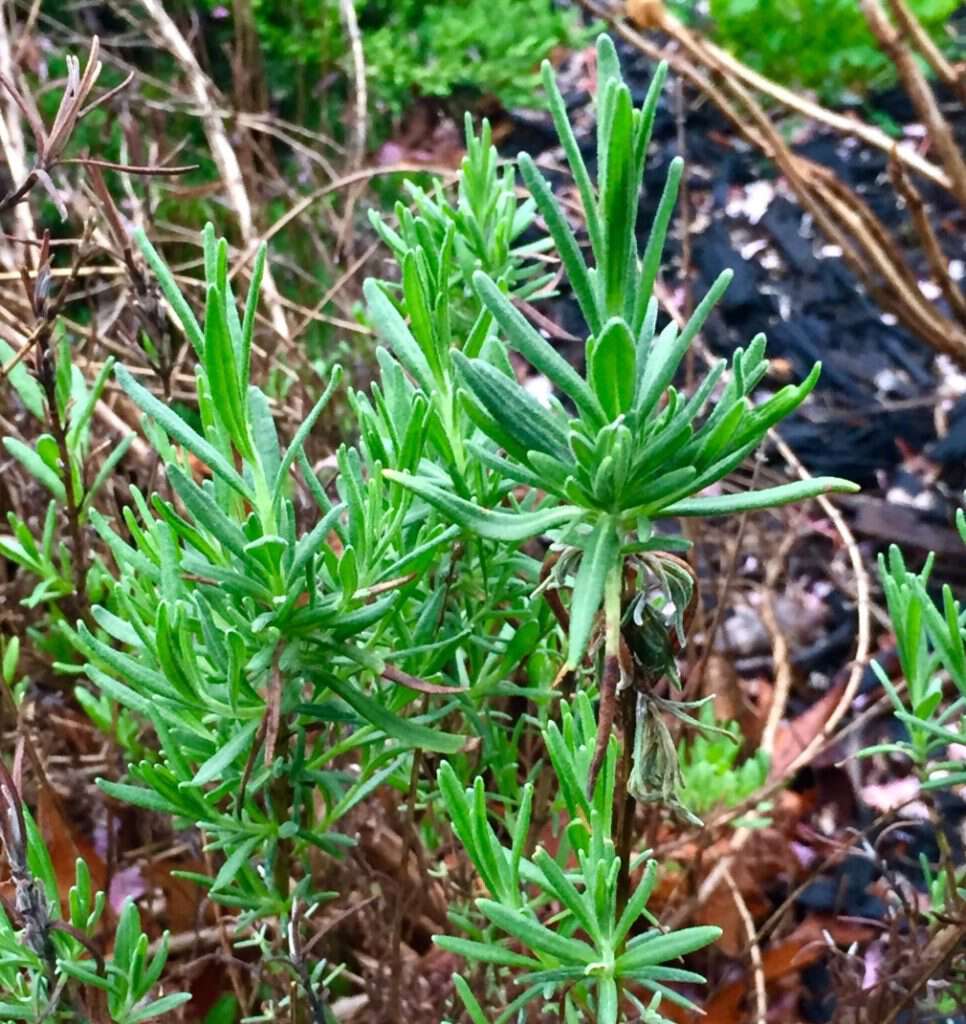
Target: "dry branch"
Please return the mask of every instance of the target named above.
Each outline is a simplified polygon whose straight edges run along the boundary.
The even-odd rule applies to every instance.
[[[28,172],[26,144],[23,132],[21,112],[12,94],[5,90],[0,90],[2,97],[0,104],[0,144],[13,184],[25,180]],[[12,82],[16,80],[15,66],[11,46],[11,39],[7,19],[7,9],[13,10],[13,4],[0,3],[0,75]],[[25,238],[32,238],[36,235],[32,214],[27,204],[20,204],[14,209],[19,235]]]
[[[863,121],[857,116],[840,114],[767,78],[749,67],[721,48],[706,40],[702,40],[702,45],[718,66],[736,77],[748,86],[777,101],[788,108],[849,137],[857,138],[874,148],[890,154],[896,147],[896,141],[882,130]],[[909,146],[899,146],[899,157],[908,167],[947,189],[951,187],[950,179],[943,169],[922,156]],[[659,28],[676,39],[685,27],[667,12],[662,2],[651,1],[648,8],[651,13],[649,23],[641,22],[633,4],[628,6],[632,20],[643,28]]]
[[[889,5],[901,31],[911,42],[942,82],[957,93],[961,101],[966,102],[966,65],[960,64],[955,66],[948,61],[942,51],[938,48],[907,5],[905,0],[889,0]]]
[[[891,60],[910,99],[927,129],[931,143],[936,149],[950,179],[950,188],[960,204],[966,209],[966,162],[949,125],[940,110],[934,94],[910,49],[884,12],[878,0],[861,0],[861,7],[871,30],[883,51]]]
[[[243,245],[253,253],[259,242],[251,206],[237,157],[227,135],[223,119],[214,102],[215,86],[205,74],[190,46],[160,0],[139,0],[150,17],[164,45],[172,54],[185,72],[192,95],[197,104],[209,147],[236,216]],[[288,324],[270,268],[266,266],[263,292],[274,330],[286,343],[290,338]]]

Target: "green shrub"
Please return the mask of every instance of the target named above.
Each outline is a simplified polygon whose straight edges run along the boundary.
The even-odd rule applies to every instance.
[[[710,702],[702,708],[699,718],[702,729],[689,741],[682,740],[677,748],[682,780],[678,797],[683,807],[697,815],[703,815],[717,808],[727,808],[736,806],[763,787],[767,780],[771,760],[766,751],[759,749],[739,763],[741,751],[741,730],[736,722],[716,723]],[[738,823],[748,826],[747,819]]]
[[[712,37],[750,66],[781,83],[815,89],[828,100],[840,99],[844,92],[864,93],[869,89],[891,84],[895,77],[892,64],[878,47],[856,0],[710,0],[711,28]],[[934,38],[941,40],[947,19],[960,6],[957,0],[909,0],[909,6]],[[695,8],[693,0],[685,0],[677,5],[689,17]]]
[[[418,95],[438,97],[494,95],[506,105],[535,104],[539,63],[556,46],[573,44],[581,35],[578,13],[549,0],[364,0],[356,4],[365,60],[371,114],[379,126],[402,113]],[[265,52],[265,65],[275,96],[292,98],[307,85],[298,81],[296,68],[322,72],[337,67],[348,72],[352,65],[336,0],[279,4],[271,0],[255,0],[255,20]]]
[[[349,814],[383,788],[422,811],[420,833],[431,850],[455,839],[486,895],[450,888],[452,933],[436,940],[471,963],[474,987],[459,975],[454,985],[473,1021],[509,1022],[532,1000],[559,1002],[565,1022],[662,1021],[663,1002],[691,1005],[672,985],[702,980],[675,961],[715,940],[714,926],[662,931],[646,910],[655,874],[619,823],[631,798],[679,808],[677,757],[665,718],[688,720],[696,705],[659,694],[685,636],[694,578],[674,553],[687,544],[656,529],[656,519],[757,510],[853,485],[832,478],[705,496],[759,447],[768,428],[804,401],[819,372],[755,405],[750,396],[767,372],[763,336],[707,372],[689,397],[672,385],[689,345],[729,281],[724,274],[684,327],[660,326],[653,288],[683,166],[675,161],[646,244],[639,248],[636,221],[644,162],[665,68],[637,110],[609,38],[598,42],[598,179],[587,171],[548,63],[542,69],[554,119],[583,200],[591,245],[585,256],[546,181],[528,156],[519,165],[533,201],[518,202],[510,174],[499,171],[488,131],[471,141],[456,199],[415,190],[397,230],[377,224],[399,263],[397,283],[369,280],[364,290],[378,338],[378,379],[368,393],[351,395],[360,440],[338,449],[331,479],[320,479],[305,453],[305,443],[341,376],[337,367],[313,410],[283,445],[269,394],[252,379],[252,349],[265,249],[254,260],[244,304],[235,301],[227,242],[203,232],[204,308],[197,316],[160,254],[140,232],[134,238],[195,361],[195,415],[188,419],[123,366],[113,376],[139,412],[158,465],[155,494],[131,486],[130,500],[113,519],[86,501],[86,406],[105,384],[73,389],[69,349],[50,350],[51,389],[39,395],[24,378],[12,382],[38,415],[74,430],[75,444],[13,447],[21,465],[47,487],[54,503],[38,551],[51,551],[64,510],[99,537],[102,560],[81,580],[54,557],[24,557],[9,538],[3,543],[60,613],[48,621],[83,657],[79,699],[95,723],[113,734],[130,759],[125,778],[99,780],[105,793],[179,829],[197,828],[215,863],[214,875],[188,875],[235,915],[236,941],[261,953],[259,1020],[324,1018],[330,969],[320,943],[310,958],[297,953],[308,914],[334,898],[330,876],[356,835]],[[537,301],[549,284],[540,259],[548,245],[518,242],[539,211],[587,322],[587,374],[573,369],[519,311],[514,300]],[[61,985],[57,964],[18,960],[9,972],[31,1002],[20,1019],[70,1018],[75,988],[118,983],[80,946],[81,969]],[[109,1009],[110,1019],[134,1024],[160,969],[140,959]],[[558,396],[542,407],[516,379],[510,352],[520,353],[558,388]],[[625,702],[624,742],[635,763],[631,780],[617,786],[616,700]],[[54,905],[57,885],[38,864],[21,871],[26,886]],[[63,611],[68,588],[88,612],[71,623]],[[144,947],[137,920],[126,911],[127,946]],[[532,822],[550,822],[559,841],[545,849]],[[29,946],[30,921],[0,939]],[[556,676],[569,675],[574,695],[564,702]],[[13,528],[29,541],[32,526],[14,520]],[[15,679],[14,654],[3,675]]]
[[[966,609],[947,583],[937,590],[931,580],[934,558],[931,553],[919,573],[909,569],[897,545],[891,545],[887,555],[879,556],[879,573],[895,638],[902,680],[892,680],[884,667],[875,661],[871,665],[892,705],[892,712],[900,729],[899,738],[861,749],[859,757],[887,754],[907,762],[919,784],[919,797],[926,804],[939,853],[939,864],[931,864],[924,852],[919,858],[928,899],[925,905],[905,923],[905,928],[922,930],[929,940],[926,950],[956,928],[961,929],[966,902],[966,870],[950,841],[945,810],[937,798],[939,790],[955,789],[966,783],[966,767],[959,752],[966,743]],[[952,1019],[963,1007],[966,996],[966,979],[961,958],[940,956],[930,961],[911,994],[928,1007],[930,1017]],[[961,540],[966,544],[966,513],[961,507],[956,513],[956,524]]]

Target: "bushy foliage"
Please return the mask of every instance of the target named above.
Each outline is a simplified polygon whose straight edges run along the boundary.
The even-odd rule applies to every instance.
[[[894,67],[878,47],[856,0],[710,0],[711,32],[714,38],[751,67],[782,83],[814,89],[829,100],[840,99],[845,92],[864,94],[868,89],[889,85],[894,79]],[[954,0],[909,0],[909,6],[932,36],[938,40],[946,38],[944,28],[949,18],[960,5]],[[689,18],[696,17],[694,0],[684,0],[676,6]]]
[[[509,106],[535,103],[539,62],[556,46],[574,43],[581,34],[577,12],[550,0],[365,0],[356,4],[365,61],[371,113],[380,120],[397,116],[418,96],[443,97],[493,95]],[[340,16],[338,0],[281,5],[270,0],[258,0],[253,4],[255,21],[265,50],[266,63],[276,91],[291,95],[297,87],[293,68],[350,69],[349,48]]]
[[[359,441],[339,447],[330,476],[318,475],[305,444],[341,377],[339,370],[287,443],[280,441],[272,398],[252,378],[252,352],[265,249],[252,262],[244,304],[237,303],[228,245],[209,227],[202,236],[204,311],[198,316],[163,259],[141,232],[133,238],[195,366],[195,416],[188,420],[125,366],[106,367],[139,414],[158,469],[151,491],[134,486],[116,517],[88,502],[86,408],[105,385],[79,386],[66,347],[43,349],[41,392],[16,379],[25,404],[75,435],[53,450],[44,438],[11,451],[55,502],[38,540],[20,520],[2,549],[38,580],[50,630],[70,642],[80,703],[128,755],[126,776],[99,781],[107,795],[201,835],[216,871],[188,876],[234,914],[240,937],[262,953],[261,1020],[325,1016],[327,966],[323,955],[299,953],[306,916],[338,895],[326,884],[355,838],[350,813],[382,788],[425,810],[424,842],[433,849],[453,837],[487,895],[451,898],[452,934],[437,939],[476,968],[454,984],[473,1021],[511,1021],[530,1000],[558,1000],[566,1022],[661,1021],[664,1001],[690,1006],[674,985],[702,979],[674,962],[715,940],[716,927],[660,930],[646,909],[659,867],[624,842],[618,814],[633,800],[679,808],[679,769],[667,719],[689,721],[695,705],[661,695],[662,679],[678,683],[674,657],[685,642],[695,588],[680,538],[658,532],[656,519],[762,509],[853,485],[834,478],[705,496],[762,443],[766,430],[806,399],[819,371],[756,405],[750,396],[768,370],[762,337],[709,371],[688,396],[672,384],[688,348],[729,279],[722,276],[685,326],[662,325],[653,291],[682,166],[675,162],[646,245],[638,246],[638,196],[663,70],[636,109],[609,38],[598,41],[598,176],[591,178],[548,64],[543,71],[555,122],[583,202],[591,247],[585,255],[548,184],[529,157],[519,163],[532,200],[518,201],[511,172],[500,171],[487,129],[471,136],[456,199],[413,189],[397,229],[376,221],[399,266],[389,280],[366,283],[369,316],[379,336],[378,379],[368,392],[351,394]],[[75,987],[118,984],[109,1019],[135,1024],[161,968],[144,958],[139,922],[125,910],[114,954],[132,952],[109,979],[81,942],[73,969],[26,959],[9,968],[33,1008],[23,1020],[69,1011]],[[547,294],[546,242],[519,242],[540,213],[586,321],[586,374],[567,363],[517,307]],[[66,512],[69,523],[99,538],[98,571],[79,574],[29,551],[57,552],[56,521]],[[545,408],[518,381],[510,358],[515,350],[558,391]],[[7,944],[52,940],[56,927],[42,914],[8,929]],[[52,907],[57,883],[37,860],[20,871],[25,888]],[[615,701],[627,707],[622,734],[635,768],[618,786]],[[532,832],[533,820],[551,821],[560,840],[551,852]],[[78,930],[89,925],[91,896],[79,876]],[[68,616],[68,596],[84,613]],[[561,700],[561,677],[574,693]]]
[[[683,740],[679,743],[678,756],[682,780],[679,797],[682,806],[694,814],[703,815],[715,809],[734,807],[764,787],[768,777],[770,759],[766,751],[760,749],[742,759],[742,740],[740,728],[736,722],[716,723],[711,704],[707,704],[701,710],[699,720],[702,727],[690,741]]]
[[[872,666],[890,699],[897,719],[903,724],[905,738],[864,750],[865,757],[880,752],[898,753],[908,758],[927,789],[942,788],[966,782],[966,772],[960,759],[946,757],[950,744],[966,744],[966,611],[947,583],[942,586],[938,601],[931,590],[932,554],[918,573],[909,570],[898,546],[892,545],[887,556],[880,556],[879,569],[906,687],[904,692],[895,686],[882,666],[875,662]],[[966,544],[966,513],[960,508],[956,523],[961,537]],[[953,684],[951,699],[949,682]]]

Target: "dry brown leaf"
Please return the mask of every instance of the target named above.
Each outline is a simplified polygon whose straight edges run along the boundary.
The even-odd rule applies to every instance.
[[[68,914],[67,899],[69,891],[76,881],[76,860],[81,857],[89,868],[94,891],[103,890],[107,879],[107,866],[87,837],[83,836],[63,815],[58,797],[46,785],[42,785],[39,792],[37,814],[38,828],[47,846],[57,881],[59,895],[64,913]]]
[[[626,7],[628,16],[639,28],[648,29],[660,28],[664,24],[665,10],[663,0],[628,0]]]
[[[825,955],[826,950],[825,933],[829,934],[837,945],[848,945],[853,942],[869,941],[877,933],[874,928],[828,915],[810,915],[781,941],[762,951],[762,964],[766,982],[773,983],[796,974]],[[741,978],[719,989],[705,1008],[705,1016],[698,1018],[685,1018],[688,1022],[700,1020],[705,1024],[739,1024],[748,1018],[742,1011],[742,1005],[751,990],[753,978],[749,971]]]
[[[786,770],[800,753],[819,735],[841,698],[845,684],[841,683],[831,688],[803,713],[793,720],[780,722],[776,733],[772,758],[771,779],[781,778]]]
[[[205,898],[204,890],[196,883],[187,879],[175,876],[172,872],[179,871],[206,874],[207,870],[203,860],[191,858],[176,859],[166,858],[147,862],[141,870],[147,883],[160,889],[164,896],[165,914],[165,926],[174,934],[191,931],[213,922],[215,918],[208,907],[203,915],[199,915],[199,906]]]

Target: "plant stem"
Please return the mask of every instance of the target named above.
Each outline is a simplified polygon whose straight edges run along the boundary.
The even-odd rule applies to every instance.
[[[278,841],[273,874],[273,880],[280,899],[287,903],[290,891],[292,860],[292,839],[286,838]],[[272,781],[270,791],[273,814],[277,823],[287,821],[291,813],[293,798],[291,782],[287,774],[282,774]],[[287,724],[283,722],[276,742],[275,757],[284,757],[289,742]]]
[[[62,468],[66,497],[66,514],[74,560],[74,616],[87,619],[86,585],[89,565],[84,541],[81,508],[83,496],[75,493],[74,478],[66,429],[61,416],[56,395],[56,375],[50,350],[44,343],[40,350],[40,361],[49,364],[40,375],[47,402],[50,429],[56,443]]]
[[[619,658],[620,644],[620,601],[622,574],[622,566],[619,562],[608,573],[605,588],[604,605],[605,627],[605,654],[600,686],[600,703],[596,743],[588,778],[588,797],[592,799],[598,775],[603,762],[616,717],[618,695],[617,690],[621,675]]]
[[[415,804],[418,797],[418,785],[422,762],[422,750],[418,748],[414,750],[410,778],[410,783],[404,821],[402,847],[399,861],[392,944],[392,972],[390,982],[389,1012],[391,1020],[397,1024],[402,1024],[403,1019],[401,994],[402,968],[401,946],[404,909],[404,899],[403,890],[406,883],[406,869],[410,853],[418,839],[415,830]]]
[[[617,916],[622,914],[630,895],[630,868],[634,835],[634,820],[637,800],[629,793],[628,787],[632,766],[637,724],[636,697],[634,690],[629,688],[621,695],[620,702],[622,725],[622,758],[614,797],[615,811],[613,836],[620,861],[620,870],[617,887]]]

